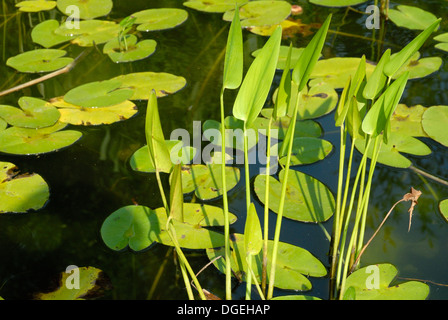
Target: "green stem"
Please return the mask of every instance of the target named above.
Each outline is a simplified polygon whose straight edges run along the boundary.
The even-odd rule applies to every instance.
[[[246,122],[244,122],[244,128],[243,126],[244,136],[244,156],[245,172],[245,176],[246,196],[246,214],[247,212],[248,214],[251,201],[250,192],[250,175],[249,168],[248,147],[248,139]]]
[[[252,262],[253,258],[252,255],[248,254],[246,258],[247,263],[248,271],[246,274],[246,300],[251,300],[251,293],[252,277],[252,273],[250,272],[252,269]]]

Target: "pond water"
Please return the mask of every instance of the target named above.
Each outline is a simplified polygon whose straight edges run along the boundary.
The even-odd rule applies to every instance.
[[[104,271],[111,280],[113,288],[105,292],[105,299],[187,299],[183,281],[170,247],[157,244],[142,252],[115,252],[106,247],[100,235],[101,224],[110,214],[121,207],[135,203],[153,208],[162,207],[155,176],[136,172],[130,168],[129,159],[133,152],[145,144],[144,126],[146,101],[138,101],[139,113],[128,120],[105,126],[75,126],[84,135],[77,143],[60,151],[36,156],[19,156],[0,154],[0,160],[14,163],[24,172],[40,173],[50,187],[50,200],[43,209],[25,214],[1,214],[0,219],[0,295],[6,299],[29,298],[34,293],[46,290],[54,277],[71,265],[96,267]],[[219,97],[222,78],[223,52],[226,42],[229,23],[222,20],[221,14],[204,13],[182,6],[181,1],[116,1],[108,18],[119,20],[135,12],[149,8],[168,7],[187,9],[188,20],[174,29],[141,34],[144,38],[156,40],[158,45],[154,55],[136,62],[116,64],[99,50],[94,49],[69,72],[39,84],[0,98],[0,104],[16,105],[17,99],[24,95],[48,99],[63,95],[69,90],[84,83],[109,79],[122,74],[144,71],[165,72],[184,77],[187,83],[184,89],[158,100],[162,126],[166,136],[175,129],[184,128],[192,132],[193,121],[219,120]],[[375,172],[366,235],[370,237],[394,203],[413,187],[422,191],[412,222],[412,229],[408,232],[408,203],[399,204],[363,257],[363,264],[387,262],[396,266],[400,277],[426,280],[430,288],[429,299],[448,299],[448,225],[439,212],[438,201],[448,198],[448,186],[410,169],[399,169],[379,164]],[[333,12],[332,29],[341,33],[330,32],[323,53],[323,58],[340,57],[361,57],[364,53],[368,59],[376,59],[376,44],[371,43],[372,31],[364,27],[364,17],[353,11],[315,6],[305,1],[289,1],[303,7],[304,13],[300,18],[305,23],[322,23],[328,13]],[[30,40],[30,23],[37,24],[36,15],[22,14],[19,22],[16,18],[0,25],[2,54],[0,67],[1,91],[35,77],[19,73],[4,64],[9,57],[37,47]],[[448,68],[445,52],[435,49],[431,39],[421,52],[423,56],[439,56],[444,60],[441,68],[430,76],[410,81],[403,100],[408,106],[420,104],[424,106],[445,105],[448,100]],[[326,184],[335,195],[337,187],[339,131],[334,125],[334,112],[316,119],[323,129],[323,138],[331,142],[335,151],[318,163],[293,168],[311,175]],[[307,249],[328,267],[329,243],[320,226],[283,219],[281,240]],[[448,149],[429,138],[421,138],[432,150],[430,157],[409,156],[415,167],[440,178],[448,180]],[[242,178],[236,188],[229,193],[230,209],[239,219],[231,228],[232,232],[243,233],[245,220],[244,171],[241,166]],[[417,33],[388,22],[384,47],[397,51],[410,41]],[[224,276],[211,266],[198,277],[204,288],[210,288],[218,296],[224,297]],[[444,18],[448,17],[447,1],[410,1],[398,0],[393,3],[417,6]],[[244,31],[245,68],[254,60],[249,53],[262,47],[267,38]],[[313,289],[308,294],[327,300],[329,294],[328,278],[312,278]],[[210,261],[203,251],[186,250],[186,254],[194,270],[199,270]],[[290,39],[295,47],[303,47],[311,39],[298,34]],[[2,15],[10,15],[16,12],[12,1],[3,1]],[[75,57],[86,48],[71,45],[65,48],[69,56]],[[227,92],[226,97],[226,114],[230,115],[235,92]],[[234,298],[244,298],[245,284],[235,284]],[[58,19],[62,16],[56,10],[44,13],[46,19],[53,15]],[[263,206],[252,192],[259,213]],[[331,219],[322,225],[331,233]],[[444,19],[440,28],[446,32],[448,25]],[[355,8],[364,12],[367,3]],[[275,296],[291,292],[276,290]],[[209,203],[219,205],[223,202],[218,199]],[[269,218],[274,221],[276,216],[272,211]],[[21,30],[26,38],[18,37]],[[362,157],[357,152],[356,162]]]

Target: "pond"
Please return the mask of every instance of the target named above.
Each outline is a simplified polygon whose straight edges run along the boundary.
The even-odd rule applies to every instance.
[[[110,214],[126,206],[142,206],[153,209],[164,207],[156,174],[136,170],[132,165],[135,152],[147,144],[145,133],[147,104],[152,86],[159,88],[157,102],[161,127],[167,140],[175,129],[185,129],[193,140],[198,138],[198,125],[221,123],[220,100],[228,35],[232,17],[223,20],[223,12],[206,12],[180,1],[114,1],[109,11],[95,18],[115,23],[113,29],[126,17],[147,9],[174,8],[183,10],[186,14],[178,23],[162,30],[142,31],[143,21],[130,21],[128,34],[136,35],[138,41],[151,40],[146,57],[130,62],[114,62],[112,56],[102,52],[106,42],[117,39],[119,29],[115,29],[106,41],[66,38],[50,48],[66,50],[65,57],[78,58],[71,70],[0,97],[0,162],[14,164],[21,173],[39,174],[49,187],[48,199],[38,208],[13,213],[0,207],[0,296],[5,299],[31,299],[40,293],[54,290],[60,275],[70,266],[97,268],[103,271],[109,281],[100,282],[104,287],[98,299],[188,299],[176,249],[171,245],[155,243],[133,250],[124,245],[117,251],[108,246],[102,231]],[[448,67],[445,61],[448,53],[434,37],[448,32],[448,4],[445,0],[419,1],[396,0],[389,3],[390,19],[382,22],[378,29],[367,28],[367,5],[380,6],[376,1],[351,1],[352,6],[329,7],[314,1],[290,1],[283,2],[290,11],[291,5],[300,6],[301,13],[284,16],[295,26],[283,29],[281,57],[285,58],[290,43],[296,48],[305,48],[331,13],[332,19],[310,85],[314,82],[319,106],[300,115],[309,121],[305,136],[326,141],[328,146],[318,159],[291,166],[291,171],[306,173],[307,184],[318,184],[330,192],[331,215],[319,223],[309,223],[283,216],[280,241],[306,250],[323,265],[326,272],[320,275],[304,275],[313,285],[304,292],[277,286],[272,296],[303,295],[327,300],[330,296],[331,242],[341,149],[340,127],[335,125],[335,113],[348,77],[321,84],[328,74],[353,74],[362,56],[367,58],[366,68],[371,72],[388,48],[392,54],[402,49],[431,23],[413,13],[398,15],[409,6],[442,18],[440,26],[420,48],[420,60],[415,56],[407,63],[411,75],[392,120],[392,132],[403,132],[408,138],[404,141],[389,137],[392,150],[377,162],[373,177],[365,229],[364,244],[374,234],[388,212],[412,187],[421,192],[409,223],[410,202],[398,203],[362,256],[361,267],[379,264],[391,264],[399,271],[397,282],[416,281],[426,284],[429,292],[425,299],[448,299],[448,213],[443,213],[442,201],[448,198],[448,154],[447,135]],[[54,131],[67,133],[67,144],[57,148],[56,138],[43,147],[58,149],[50,152],[28,152],[26,142],[22,153],[11,151],[15,143],[4,132],[14,126],[3,106],[23,107],[36,103],[41,111],[43,106],[30,98],[53,102],[68,117],[75,103],[87,103],[100,95],[133,102],[113,112],[85,118],[74,118]],[[0,11],[1,43],[0,92],[62,69],[69,62],[46,72],[21,72],[22,65],[11,65],[11,58],[28,51],[46,48],[32,31],[47,20],[64,21],[67,17],[61,9],[80,1],[57,1],[56,7],[35,12],[20,12],[13,0],[3,0]],[[195,273],[207,266],[198,276],[201,286],[221,298],[226,298],[225,275],[208,262],[216,251],[187,248],[182,250]],[[233,240],[245,233],[247,211],[246,207],[245,166],[239,163],[229,167],[238,168],[239,177],[228,193],[228,209],[237,219],[229,227]],[[143,85],[144,99],[132,97],[120,83],[110,82],[110,87],[94,86],[88,91],[70,91],[87,84],[142,72],[154,72],[154,79],[139,80]],[[255,60],[253,52],[263,48],[269,36],[256,34],[255,28],[243,28],[243,66],[245,74]],[[263,164],[250,165],[250,195],[262,227],[264,220],[263,184],[257,180]],[[283,70],[277,66],[264,111],[266,123],[282,78]],[[184,201],[224,207],[222,195],[203,200],[200,195],[190,192],[184,194]],[[224,90],[224,116],[230,116],[239,90]],[[245,299],[247,282],[232,281],[232,299]],[[433,106],[443,106],[440,114],[434,112],[430,125],[422,123],[423,113]],[[269,239],[274,239],[277,213],[269,210]],[[13,171],[1,172],[0,193],[7,192],[4,186]],[[36,136],[28,132],[28,141],[51,138],[51,130]],[[354,168],[361,163],[364,154],[356,147],[353,159]],[[162,183],[169,197],[169,174],[161,173]],[[298,196],[292,195],[285,207],[293,211]],[[336,58],[358,58],[349,66]],[[399,147],[406,160],[394,158]],[[261,299],[253,284],[251,298]],[[214,226],[210,230],[222,234],[223,226]],[[442,128],[435,132],[440,141],[429,133],[433,127]],[[351,144],[348,138],[345,151],[348,159]],[[45,52],[42,60],[58,59]],[[103,25],[98,33],[106,35],[108,26]],[[26,118],[39,118],[28,109]],[[178,87],[165,87],[163,81],[174,83]],[[199,137],[203,149],[210,142]],[[133,39],[128,36],[129,45],[134,46]],[[356,179],[353,168],[351,182]],[[279,180],[279,171],[272,176]],[[279,256],[286,257],[286,248]]]

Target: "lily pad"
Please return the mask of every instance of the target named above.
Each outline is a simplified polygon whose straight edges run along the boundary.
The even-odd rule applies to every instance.
[[[403,153],[420,156],[425,156],[431,154],[431,149],[423,142],[413,137],[397,132],[391,132],[387,143],[382,142],[378,157],[378,162],[392,167],[403,168],[407,168],[413,163],[401,153]],[[365,140],[361,139],[357,139],[355,142],[355,146],[360,153],[364,153],[365,147]],[[374,144],[372,141],[367,157],[371,158]]]
[[[95,20],[87,20],[83,21],[79,21],[79,28],[73,28],[69,27],[65,24],[63,24],[53,32],[57,33],[56,34],[64,36],[76,36],[71,42],[78,45],[82,47],[88,47],[105,43],[117,37],[121,29],[119,25],[113,21]]]
[[[137,43],[137,36],[130,34],[132,35],[126,35],[127,49],[124,48],[124,44],[120,44],[117,38],[111,40],[104,45],[103,49],[103,53],[107,54],[111,59],[114,63],[137,61],[148,57],[154,53],[156,49],[157,44],[155,40],[143,40]]]
[[[310,4],[311,3],[318,5],[332,7],[338,7],[353,6],[366,2],[366,0],[310,0]]]
[[[170,29],[175,27],[181,24],[187,20],[188,16],[188,12],[182,9],[172,8],[160,8],[156,9],[149,9],[137,12],[131,15],[136,18],[134,23],[138,25],[137,30],[140,31],[152,31]]]
[[[390,286],[391,284],[397,276],[398,272],[395,266],[386,263],[363,267],[348,276],[345,286],[346,290],[352,286],[355,290],[355,294],[356,300],[425,300],[429,293],[429,286],[419,281],[410,281]]]
[[[280,46],[280,50],[278,59],[277,68],[278,69],[283,70],[285,67],[286,62],[289,50],[289,46]],[[293,47],[291,51],[291,59],[290,63],[291,69],[295,66],[302,53],[304,49],[305,48],[299,48]],[[252,52],[252,56],[256,57],[262,49],[255,50],[257,51]]]
[[[391,127],[391,131],[395,131],[405,135],[416,137],[428,137],[426,133],[424,132],[422,124],[422,119],[424,112],[428,109],[421,105],[417,105],[409,107],[404,104],[398,104],[398,105],[393,114],[390,121]]]
[[[80,300],[96,298],[102,295],[104,291],[111,288],[110,280],[103,272],[102,270],[92,267],[81,267],[74,269],[69,269],[61,274],[58,286],[53,292],[35,294],[34,299],[39,300]],[[75,283],[75,279],[80,281]]]
[[[73,62],[73,58],[68,57],[64,57],[67,52],[63,50],[51,49],[35,49],[37,50],[28,51],[17,55],[8,59],[6,63],[9,66],[21,72],[31,73],[48,72],[54,71],[62,68]]]
[[[106,80],[104,81],[99,81],[87,83],[74,88],[65,94],[64,101],[85,108],[96,108],[116,105],[122,103],[131,97],[134,92],[130,89],[121,89],[122,82],[115,80]]]
[[[222,196],[223,189],[222,185],[221,164],[215,164],[203,165],[201,164],[195,164],[182,167],[182,185],[184,194],[195,192],[196,197],[202,200],[210,200]],[[227,192],[236,186],[240,179],[240,172],[238,168],[225,166]]]
[[[409,71],[409,79],[423,78],[439,70],[442,64],[443,60],[439,57],[430,57],[420,58],[420,53],[416,52],[413,57],[409,60],[409,62],[402,67],[393,75],[393,79],[399,78],[404,72]],[[394,56],[393,54],[391,58]]]
[[[56,20],[49,19],[51,20],[46,20],[40,23],[33,28],[31,32],[32,41],[46,48],[49,48],[62,43],[72,40],[75,37],[71,35],[60,35],[55,33],[55,30],[59,28],[59,22]]]
[[[112,9],[113,5],[112,0],[57,0],[57,6],[60,11],[65,14],[68,14],[67,9],[70,6],[76,6],[79,10],[79,19],[93,19],[99,17],[108,15]]]
[[[185,78],[167,73],[145,72],[138,73],[131,73],[113,78],[112,80],[117,80],[121,82],[121,87],[131,89],[135,92],[130,99],[133,100],[148,100],[151,91],[155,89],[157,97],[162,97],[176,92],[185,87],[186,83]]]
[[[53,126],[39,129],[34,129],[14,127],[10,127],[0,132],[0,152],[11,154],[23,155],[36,154],[41,154],[55,151],[64,148],[73,144],[81,138],[82,133],[74,130],[61,130],[68,124],[57,123]]]
[[[441,43],[439,43],[435,45],[435,48],[448,52],[448,33],[444,33],[439,35],[433,38],[437,41]]]
[[[16,8],[17,6],[21,12],[35,12],[46,11],[51,10],[56,7],[56,1],[36,0],[32,1],[22,1],[16,4]]]
[[[324,277],[327,273],[325,266],[314,256],[308,251],[302,248],[283,242],[279,242],[278,247],[278,253],[276,263],[275,287],[287,290],[294,290],[301,291],[310,290],[312,286],[308,277]],[[231,263],[232,269],[237,276],[244,281],[247,268],[246,255],[244,244],[244,235],[240,234],[232,234],[230,244],[232,249],[232,256]],[[256,266],[253,265],[253,271],[259,282],[261,282],[261,271],[262,251],[254,259]],[[210,261],[221,255],[224,256],[224,248],[218,248],[214,249],[206,249]],[[268,244],[268,259],[267,263],[268,269],[268,278],[270,272],[273,241],[269,239]],[[225,262],[221,259],[217,259],[214,263],[218,270],[225,273]]]
[[[433,106],[428,108],[423,114],[423,119],[422,121],[423,129],[429,137],[443,145],[448,147],[448,125],[447,127],[448,119],[448,106],[441,106]]]
[[[439,209],[442,216],[445,220],[446,221],[448,222],[448,199],[443,199],[445,200],[440,201],[439,205]]]
[[[306,86],[299,96],[299,102],[298,113],[297,118],[301,120],[312,119],[320,117],[329,113],[334,110],[337,104],[338,99],[338,95],[333,87],[324,83],[320,83],[322,84],[317,84],[309,88],[309,90]]]
[[[24,213],[30,210],[37,210],[43,207],[47,202],[49,198],[49,188],[47,184],[41,176],[37,174],[27,174],[29,173],[20,174],[17,167],[13,164],[8,162],[0,162],[0,213]]]
[[[6,121],[4,121],[1,117],[0,119],[0,131],[1,131],[7,128],[8,125]]]
[[[288,178],[283,216],[290,219],[305,222],[323,222],[327,220],[332,216],[335,206],[334,198],[331,192],[323,183],[308,175],[298,171],[290,170]],[[280,181],[269,175],[270,194],[269,195],[269,208],[278,214],[281,195],[282,184],[284,180],[285,171],[283,168],[279,174]],[[255,178],[254,187],[255,192],[262,203],[265,203],[266,175],[259,175]]]
[[[324,158],[330,154],[333,149],[333,145],[329,142],[325,140],[316,138],[306,137],[298,137],[293,140],[293,144],[290,165],[293,166],[298,165],[311,164],[324,159]],[[278,151],[282,143],[280,143],[273,146],[271,150],[272,154],[278,154]],[[284,166],[287,162],[287,156],[285,155],[280,157],[279,162],[281,164]]]
[[[414,30],[424,30],[437,20],[437,17],[433,14],[420,8],[412,6],[403,5],[399,5],[394,9],[389,9],[388,14],[389,19],[393,22],[398,26]]]
[[[183,2],[183,5],[190,8],[200,11],[207,12],[219,13],[223,13],[229,10],[234,9],[236,5],[240,6],[248,2],[248,0],[190,0]]]
[[[239,7],[239,14],[241,21],[241,26],[244,28],[258,26],[262,26],[278,24],[284,20],[287,19],[291,12],[291,5],[285,1],[270,1],[261,0],[257,1],[252,1]],[[227,21],[232,21],[234,13],[234,6],[232,9],[224,13],[223,19]]]
[[[28,128],[39,128],[48,127],[55,124],[58,120],[60,116],[59,111],[54,107],[43,100],[31,97],[19,97],[18,103],[21,109],[12,106],[4,105],[0,105],[0,117],[4,119],[9,124],[13,126]]]
[[[138,110],[135,104],[128,100],[113,106],[94,108],[86,108],[71,104],[63,100],[63,97],[51,99],[50,103],[58,108],[60,115],[59,121],[66,124],[91,126],[115,123],[116,122],[127,120],[137,114]]]

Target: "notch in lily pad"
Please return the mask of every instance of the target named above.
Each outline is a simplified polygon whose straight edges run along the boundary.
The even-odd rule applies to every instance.
[[[157,44],[155,40],[148,39],[137,42],[137,36],[130,34],[124,36],[127,44],[125,49],[123,48],[121,43],[118,38],[111,40],[104,45],[103,49],[103,53],[107,54],[113,62],[117,63],[137,61],[146,58],[150,56],[155,52]]]
[[[57,70],[67,66],[68,65],[73,62],[73,58],[69,57],[64,57],[67,52],[63,50],[53,49],[37,49],[22,53],[8,59],[6,64],[20,72],[29,73],[38,73],[49,72]]]

